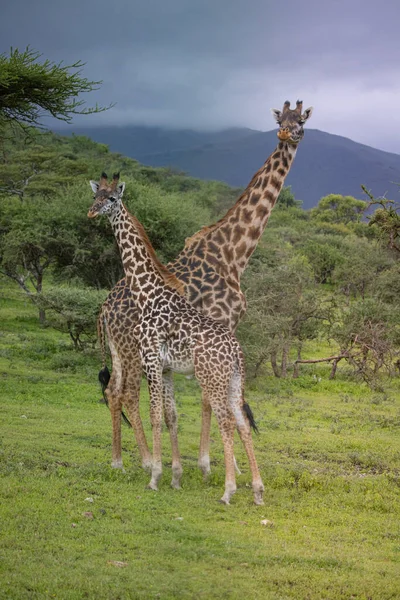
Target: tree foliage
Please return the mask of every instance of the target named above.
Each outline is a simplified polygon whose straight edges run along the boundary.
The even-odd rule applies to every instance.
[[[288,369],[291,348],[296,347],[298,357],[301,357],[301,349],[304,341],[317,335],[324,316],[324,305],[322,297],[317,291],[310,265],[305,257],[293,254],[289,249],[278,254],[273,268],[263,268],[260,264],[248,271],[244,279],[248,304],[246,320],[239,330],[243,337],[247,356],[253,365],[253,376],[257,374],[262,363],[269,358],[275,377],[286,377]]]
[[[389,248],[400,254],[400,202],[389,200],[384,197],[376,198],[367,190],[365,186],[361,186],[363,190],[368,196],[370,201],[366,208],[377,207],[374,213],[369,218],[369,225],[376,227],[382,240],[386,243]]]
[[[4,54],[0,55],[0,129],[7,123],[14,122],[30,126],[39,126],[42,115],[50,115],[55,118],[69,123],[75,114],[91,114],[103,111],[110,107],[101,107],[97,106],[85,108],[84,100],[79,99],[80,94],[90,92],[99,89],[100,81],[91,81],[81,76],[84,64],[79,61],[70,65],[57,64],[47,60],[41,60],[41,54],[29,47],[22,51],[12,48],[9,55]]]
[[[366,207],[366,202],[362,200],[358,200],[351,196],[345,196],[337,194],[329,194],[321,199],[316,208],[311,210],[311,217],[316,220],[320,220],[336,224],[347,224],[352,222],[356,222],[360,220]]]
[[[101,305],[106,298],[107,292],[103,290],[99,291],[93,289],[72,287],[50,286],[45,292],[41,293],[37,300],[38,304],[46,311],[47,319],[48,323],[54,328],[62,332],[68,333],[74,345],[75,349],[82,349],[89,345],[93,345],[96,341],[96,326],[97,318]]]
[[[398,309],[394,311],[380,300],[371,297],[364,299],[358,299],[340,311],[340,317],[332,328],[331,336],[337,343],[347,362],[354,368],[355,374],[361,377],[364,381],[374,384],[379,371],[383,369],[389,374],[394,374],[394,360],[398,355],[398,347],[400,331],[400,314]]]

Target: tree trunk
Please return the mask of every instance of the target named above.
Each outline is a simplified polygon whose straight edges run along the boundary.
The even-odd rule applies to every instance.
[[[258,375],[259,368],[260,368],[266,357],[264,353],[262,353],[255,365],[254,372],[254,377],[255,379]]]
[[[36,287],[37,294],[40,294],[42,292],[43,278],[43,272],[39,272],[37,276],[37,282],[35,287]],[[39,321],[41,325],[45,325],[46,316],[44,307],[40,307],[39,310]]]
[[[287,374],[287,364],[289,349],[287,345],[286,344],[283,348],[282,353],[281,372],[281,376],[282,378],[286,378]]]
[[[294,379],[299,377],[299,363],[295,362],[294,365],[293,373],[292,378]]]
[[[337,359],[333,361],[332,366],[331,372],[329,376],[329,380],[333,380],[335,377],[338,363],[340,359]]]
[[[281,376],[280,370],[277,363],[277,354],[274,350],[273,352],[271,352],[270,360],[271,364],[275,377],[280,378]]]
[[[293,378],[298,378],[299,374],[299,365],[297,361],[301,361],[301,358],[302,344],[300,341],[297,347],[297,359],[294,364],[293,374]]]

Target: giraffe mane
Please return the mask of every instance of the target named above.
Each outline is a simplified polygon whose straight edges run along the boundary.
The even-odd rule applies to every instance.
[[[130,216],[138,233],[142,240],[157,270],[162,277],[166,285],[176,290],[180,295],[184,296],[185,292],[185,287],[183,283],[161,263],[157,256],[148,236],[143,226],[135,216],[130,214]]]

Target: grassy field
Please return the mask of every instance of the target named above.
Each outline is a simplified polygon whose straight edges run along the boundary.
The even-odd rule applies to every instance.
[[[142,471],[132,432],[123,426],[123,456],[126,473],[111,470],[111,426],[107,408],[98,402],[101,395],[97,382],[98,354],[79,354],[72,351],[67,337],[38,325],[35,310],[18,291],[3,282],[0,299],[1,463],[0,553],[1,559],[0,598],[121,599],[249,599],[300,600],[343,599],[372,600],[400,598],[400,396],[398,383],[385,393],[374,392],[343,377],[329,383],[326,370],[305,370],[296,382],[262,378],[248,388],[248,398],[261,430],[254,441],[266,489],[264,507],[253,506],[249,470],[239,442],[235,451],[243,473],[238,479],[238,490],[229,507],[219,504],[224,482],[222,446],[214,423],[212,434],[212,476],[205,484],[196,465],[200,430],[200,393],[195,381],[177,378],[176,389],[180,419],[180,442],[184,465],[183,490],[170,489],[171,472],[168,433],[164,433],[164,474],[158,494],[144,489],[150,476]],[[142,412],[149,440],[148,394],[143,384]]]

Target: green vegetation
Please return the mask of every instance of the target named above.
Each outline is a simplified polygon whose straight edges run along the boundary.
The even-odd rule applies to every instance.
[[[99,403],[100,391],[97,383],[98,355],[92,351],[76,352],[62,333],[39,326],[35,309],[13,283],[2,287],[1,299],[0,376],[2,381],[1,422],[1,575],[0,598],[20,600],[27,598],[100,599],[121,598],[175,598],[333,599],[395,600],[400,594],[399,570],[400,546],[399,509],[400,459],[398,385],[383,393],[372,392],[365,386],[341,377],[329,383],[327,367],[307,366],[296,381],[263,377],[256,380],[247,394],[262,432],[255,439],[257,455],[266,486],[265,507],[253,507],[247,461],[237,443],[238,462],[244,468],[230,508],[218,504],[224,477],[222,445],[214,423],[212,434],[212,476],[205,484],[196,465],[200,427],[200,392],[195,382],[177,377],[176,392],[179,409],[180,442],[184,467],[183,489],[178,492],[168,487],[171,476],[168,434],[164,433],[164,475],[158,494],[144,489],[149,475],[142,471],[131,431],[123,426],[123,446],[126,474],[111,469],[111,426],[107,408]],[[144,383],[141,407],[146,430],[150,438],[147,388]],[[311,341],[306,354],[316,352]]]
[[[398,375],[400,342],[398,223],[396,206],[383,204],[377,209],[389,212],[363,222],[359,200],[329,195],[312,213],[302,210],[289,188],[284,190],[244,278],[249,313],[237,332],[246,354],[248,373],[247,396],[262,432],[254,441],[266,489],[264,507],[253,506],[246,458],[237,444],[238,462],[244,470],[230,508],[217,503],[224,480],[222,445],[214,423],[212,434],[212,476],[204,483],[197,465],[200,422],[200,391],[194,380],[176,378],[180,441],[184,467],[183,490],[170,490],[170,456],[168,434],[164,433],[164,475],[159,493],[144,490],[149,477],[141,469],[131,430],[123,428],[124,473],[111,470],[111,422],[96,380],[101,360],[93,346],[95,316],[106,291],[122,276],[121,264],[108,222],[85,217],[91,202],[88,180],[119,169],[127,183],[126,202],[144,225],[160,257],[165,262],[178,255],[186,237],[224,213],[238,192],[219,182],[202,182],[167,169],[154,169],[108,151],[107,147],[82,137],[65,138],[32,130],[28,144],[22,134],[3,139],[0,167],[0,358],[2,439],[0,453],[1,489],[0,598],[124,599],[223,598],[318,600],[322,599],[393,600],[399,597],[400,512],[400,388]],[[148,394],[144,383],[141,406],[144,425],[150,438]]]
[[[32,129],[28,144],[23,134],[3,139],[3,153],[0,165],[0,272],[17,283],[37,305],[41,324],[51,323],[69,335],[77,349],[94,340],[95,311],[105,294],[123,275],[120,259],[111,229],[106,219],[91,221],[86,216],[90,200],[89,179],[98,177],[101,171],[121,171],[127,186],[125,201],[143,224],[162,261],[168,262],[180,252],[187,236],[224,214],[239,193],[223,183],[199,181],[169,169],[146,167],[84,137],[65,138],[50,133],[40,134]],[[351,197],[332,194],[322,199],[316,208],[308,212],[302,209],[289,187],[281,193],[275,210],[243,280],[248,296],[248,316],[238,331],[245,351],[250,375],[263,374],[268,361],[277,379],[300,374],[304,359],[302,349],[306,340],[318,340],[327,350],[325,358],[333,356],[331,377],[335,376],[337,368],[346,370],[376,387],[384,386],[383,374],[392,378],[398,368],[400,344],[400,312],[396,290],[400,290],[398,237],[398,206],[383,200],[369,222],[361,218],[368,203]]]

